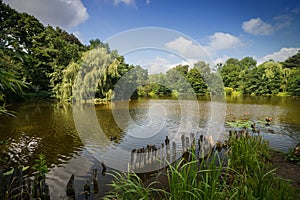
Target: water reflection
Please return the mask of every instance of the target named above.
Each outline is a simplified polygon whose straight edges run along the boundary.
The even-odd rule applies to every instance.
[[[69,105],[60,104],[38,103],[33,104],[24,104],[15,106],[11,108],[18,113],[16,118],[10,118],[2,117],[1,122],[4,126],[0,127],[1,136],[0,140],[9,140],[8,144],[1,146],[0,147],[2,153],[9,152],[10,159],[9,163],[6,163],[6,166],[14,165],[18,163],[20,164],[27,165],[32,164],[32,161],[36,158],[38,154],[42,153],[46,155],[48,162],[50,166],[62,164],[77,154],[82,150],[83,145],[79,138],[75,129]]]
[[[163,153],[164,158],[169,156],[169,160],[176,160],[176,156],[180,155],[183,144],[181,138],[182,134],[191,134],[180,132],[182,106],[175,100],[166,99],[162,100],[141,100],[126,102],[122,102],[118,104],[104,104],[99,106],[87,105],[80,105],[72,108],[71,104],[48,103],[29,103],[12,105],[9,109],[14,110],[18,113],[16,118],[1,117],[0,124],[5,125],[0,127],[0,141],[4,141],[0,146],[0,168],[6,168],[19,164],[32,165],[38,154],[42,153],[46,155],[47,163],[51,168],[47,176],[47,181],[50,187],[52,199],[66,198],[66,188],[69,178],[74,174],[74,185],[76,193],[76,199],[85,199],[80,193],[84,191],[83,187],[87,179],[91,184],[96,177],[98,184],[98,193],[91,194],[91,198],[100,197],[110,189],[105,185],[111,181],[110,177],[101,173],[104,168],[101,164],[102,158],[107,166],[107,172],[112,171],[110,161],[114,166],[117,162],[120,167],[126,167],[133,164],[131,154],[132,150],[154,145],[163,149],[162,145],[166,136],[170,137],[169,153]],[[263,120],[267,117],[272,117],[271,127],[263,128],[260,134],[269,141],[273,148],[286,151],[300,141],[300,99],[269,97],[250,97],[227,97],[226,111],[226,121],[232,121],[242,119],[255,121]],[[194,130],[198,139],[201,134],[206,135],[209,119],[211,102],[200,98],[199,103],[198,130]],[[146,139],[140,136],[148,132],[140,132],[139,126],[151,126],[151,124],[158,127],[159,132]],[[111,108],[116,108],[116,114],[128,111],[130,118],[120,118],[117,124]],[[77,112],[83,126],[75,126],[76,120],[73,116]],[[153,107],[152,117],[148,112],[150,107],[158,103],[161,107]],[[143,162],[149,162],[149,151]],[[97,169],[97,177],[94,176],[94,169]],[[103,131],[95,132],[100,126]],[[97,116],[94,122],[91,116]],[[79,138],[78,129],[82,132]],[[267,130],[272,128],[272,133]]]

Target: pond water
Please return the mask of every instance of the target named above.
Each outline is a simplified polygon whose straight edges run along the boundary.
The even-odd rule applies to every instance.
[[[47,182],[49,186],[52,199],[66,199],[66,185],[71,175],[75,173],[75,183],[76,199],[85,199],[81,193],[86,180],[93,182],[93,168],[98,170],[97,178],[99,190],[97,194],[91,193],[91,199],[103,196],[110,189],[106,184],[111,182],[111,176],[101,173],[102,169],[101,161],[107,165],[107,174],[115,169],[124,171],[132,162],[131,151],[145,146],[149,144],[159,146],[164,142],[165,137],[169,136],[171,142],[175,142],[178,153],[183,149],[180,138],[183,134],[188,135],[194,131],[196,139],[201,134],[205,134],[210,131],[209,126],[213,124],[212,107],[223,105],[227,111],[220,109],[220,116],[224,113],[223,127],[218,140],[222,140],[230,128],[224,121],[245,120],[250,120],[255,122],[264,121],[267,116],[273,118],[269,126],[261,126],[260,134],[269,141],[271,148],[286,152],[296,144],[300,142],[300,99],[288,97],[258,97],[246,96],[244,97],[226,97],[226,102],[220,102],[216,105],[207,99],[203,98],[196,102],[198,110],[194,110],[195,102],[190,100],[158,99],[146,99],[115,102],[98,106],[82,105],[78,107],[67,104],[44,102],[19,104],[11,105],[8,109],[15,111],[18,115],[14,118],[1,117],[0,136],[0,167],[6,168],[20,164],[32,166],[38,154],[42,153],[46,155],[47,163],[50,170],[47,176]]]

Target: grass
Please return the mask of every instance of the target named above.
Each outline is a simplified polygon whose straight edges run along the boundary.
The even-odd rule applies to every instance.
[[[143,200],[153,199],[153,197],[158,195],[158,196],[162,197],[159,199],[166,197],[166,192],[162,190],[152,187],[156,182],[153,182],[146,187],[141,179],[137,174],[128,172],[126,173],[120,173],[110,174],[114,179],[113,183],[110,185],[113,189],[114,190],[103,199],[145,199]]]
[[[29,166],[24,167],[20,165],[21,166],[16,167],[11,170],[4,173],[0,174],[0,199],[8,200],[13,199],[46,199],[44,200],[50,199],[48,186],[46,183],[46,173],[48,172],[48,168],[46,163],[46,159],[44,155],[40,154],[38,158],[35,162],[34,166],[31,167],[34,170],[35,175],[34,179],[24,173],[27,169],[31,168]]]
[[[243,135],[239,137],[232,135],[228,140],[230,147],[226,152],[224,157],[220,157],[218,152],[212,153],[208,159],[197,159],[194,153],[190,162],[185,163],[183,159],[175,164],[170,164],[165,172],[168,179],[168,187],[160,188],[153,187],[157,182],[153,182],[146,187],[140,177],[133,173],[117,173],[113,175],[115,179],[111,185],[113,189],[105,198],[112,199],[174,199],[200,199],[204,200],[223,199],[243,199],[247,200],[258,199],[297,199],[295,189],[291,187],[289,183],[275,176],[274,173],[277,170],[272,167],[268,161],[270,157],[269,152],[269,146],[267,142],[262,140],[261,136],[250,137]]]

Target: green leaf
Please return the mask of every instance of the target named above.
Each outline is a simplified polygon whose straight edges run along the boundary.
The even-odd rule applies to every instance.
[[[29,166],[24,166],[22,170],[23,171],[25,171],[31,167]]]
[[[11,170],[4,173],[2,174],[5,176],[12,175],[14,171],[14,169],[11,169]]]

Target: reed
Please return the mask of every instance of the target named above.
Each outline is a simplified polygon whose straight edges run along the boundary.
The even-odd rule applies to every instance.
[[[109,173],[109,175],[113,176],[114,180],[110,185],[112,187],[112,191],[103,198],[106,199],[142,199],[147,200],[154,199],[154,197],[161,197],[158,199],[165,199],[166,197],[166,191],[151,187],[155,184],[159,182],[154,181],[147,186],[144,185],[142,179],[137,175],[138,174],[126,172],[128,173],[121,173],[115,172],[117,173]]]
[[[117,173],[113,175],[115,179],[111,185],[113,189],[110,194],[105,198],[128,199],[158,199],[158,194],[160,199],[196,199],[208,200],[219,199],[276,199],[294,199],[293,189],[289,183],[279,178],[274,176],[275,169],[268,163],[269,155],[269,144],[259,136],[251,137],[244,135],[239,136],[233,135],[228,138],[229,149],[226,151],[225,156],[221,157],[218,152],[214,152],[206,159],[198,159],[193,151],[191,161],[187,162],[183,159],[174,164],[169,164],[165,172],[168,178],[168,186],[162,189],[158,189],[152,186],[158,182],[153,182],[149,185],[145,186],[140,178],[135,173],[129,172],[121,174]]]

